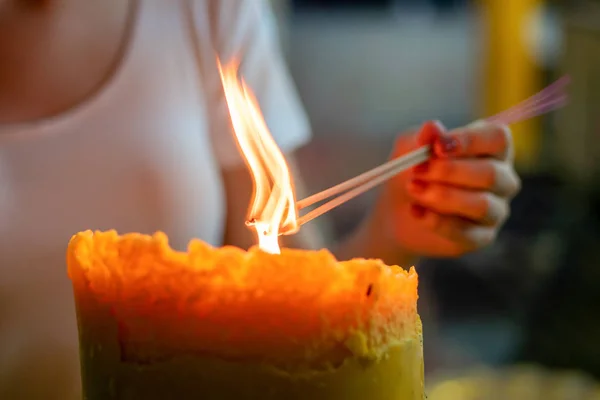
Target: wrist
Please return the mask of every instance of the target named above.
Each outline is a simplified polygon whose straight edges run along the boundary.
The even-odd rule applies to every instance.
[[[398,243],[390,229],[386,220],[378,220],[374,218],[367,218],[360,230],[360,235],[366,243],[366,247],[369,249],[369,253],[373,254],[372,258],[379,258],[389,265],[398,265],[407,269],[415,265],[419,259],[419,255],[411,251]]]

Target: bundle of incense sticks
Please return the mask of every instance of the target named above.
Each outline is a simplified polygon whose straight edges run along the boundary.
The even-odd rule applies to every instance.
[[[406,170],[430,159],[432,155],[432,148],[429,144],[420,147],[413,151],[388,162],[353,178],[296,202],[297,209],[300,210],[330,198],[331,200],[302,216],[298,220],[298,227],[379,185]],[[509,125],[524,121],[551,112],[564,106],[567,102],[567,95],[565,90],[570,80],[568,76],[564,76],[528,99],[511,108],[485,119],[486,122]],[[280,234],[291,234],[296,232],[284,232]]]

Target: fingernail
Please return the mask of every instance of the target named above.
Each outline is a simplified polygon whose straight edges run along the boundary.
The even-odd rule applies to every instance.
[[[428,184],[422,181],[416,180],[414,180],[410,182],[409,186],[409,190],[415,194],[421,194],[425,192],[427,190]]]
[[[430,166],[428,162],[425,162],[415,166],[413,170],[415,174],[419,175],[423,175],[427,173],[429,170]]]
[[[460,145],[459,141],[455,137],[449,136],[439,138],[436,144],[436,152],[440,156],[450,156],[455,154],[458,152]]]
[[[419,205],[414,204],[414,205],[411,206],[411,213],[415,218],[420,219],[424,218],[426,210],[425,209],[425,208]]]

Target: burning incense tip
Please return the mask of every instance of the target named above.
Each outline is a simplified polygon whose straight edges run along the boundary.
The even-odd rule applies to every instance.
[[[224,65],[218,63],[225,96],[231,117],[234,131],[238,146],[250,170],[254,188],[254,194],[248,215],[250,216],[246,224],[255,228],[260,248],[267,252],[276,254],[280,252],[278,241],[280,226],[296,228],[297,224],[297,213],[295,203],[295,196],[290,172],[285,159],[278,146],[272,137],[261,112],[257,101],[250,89],[243,80],[238,77],[238,62],[234,61]]]

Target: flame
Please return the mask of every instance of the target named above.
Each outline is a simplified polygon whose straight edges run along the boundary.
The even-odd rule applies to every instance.
[[[253,225],[256,230],[260,249],[266,252],[277,254],[281,253],[278,241],[280,227],[284,228],[286,232],[297,230],[297,212],[295,204],[295,197],[292,180],[286,160],[272,137],[261,112],[257,100],[242,78],[238,78],[238,61],[233,61],[224,66],[217,59],[226,100],[229,110],[237,142],[249,168],[252,176],[254,187],[253,199],[250,206],[247,225]]]

